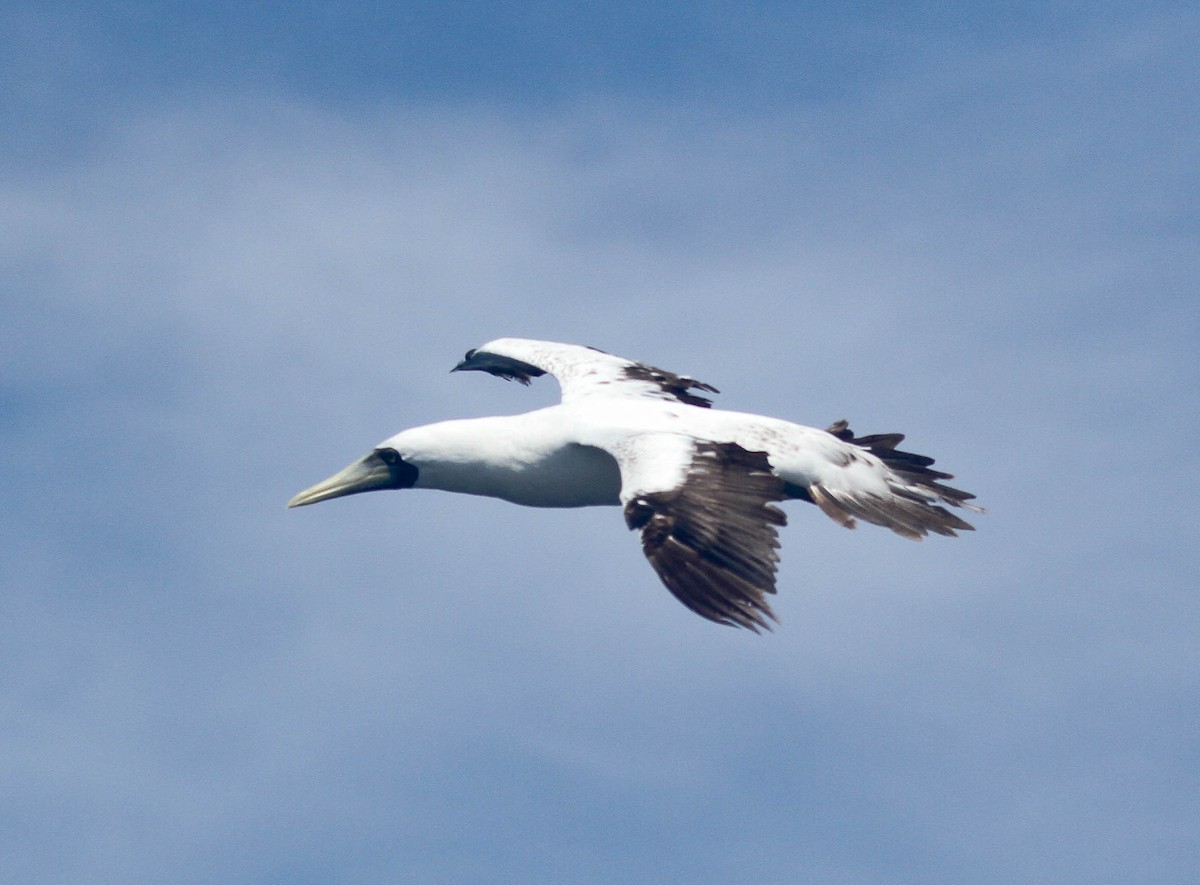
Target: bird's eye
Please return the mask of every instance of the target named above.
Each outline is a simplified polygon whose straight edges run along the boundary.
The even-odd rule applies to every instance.
[[[400,459],[398,454],[394,449],[386,448],[384,449],[377,450],[378,455],[387,465],[395,465]]]

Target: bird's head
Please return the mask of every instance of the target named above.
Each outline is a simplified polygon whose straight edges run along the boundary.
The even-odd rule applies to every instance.
[[[327,479],[299,493],[288,502],[288,508],[307,505],[334,498],[376,490],[413,488],[420,473],[415,465],[407,461],[396,448],[384,443],[359,460]]]

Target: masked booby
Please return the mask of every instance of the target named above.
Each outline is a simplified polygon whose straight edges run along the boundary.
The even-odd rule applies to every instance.
[[[711,621],[758,631],[776,619],[765,597],[775,592],[779,527],[787,522],[779,501],[804,499],[849,529],[859,518],[918,541],[930,532],[948,536],[974,528],[941,505],[983,512],[969,502],[974,496],[941,483],[952,475],[931,469],[934,459],[896,449],[904,435],[895,433],[856,437],[842,420],[823,430],[770,417],[711,408],[712,385],[585,346],[504,337],[468,352],[452,371],[479,371],[524,384],[550,374],[561,385],[561,403],[523,414],[446,421],[405,430],[383,441],[362,459],[291,499],[289,508],[373,490],[426,488],[494,497],[532,507],[622,506],[627,527],[640,531],[643,552],[669,591],[688,608]]]

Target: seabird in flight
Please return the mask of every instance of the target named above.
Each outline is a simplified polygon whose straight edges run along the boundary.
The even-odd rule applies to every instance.
[[[770,417],[711,408],[708,384],[586,346],[504,337],[469,352],[453,371],[478,370],[525,384],[546,373],[558,379],[561,403],[519,415],[446,421],[405,430],[382,442],[362,459],[291,499],[290,508],[357,493],[385,489],[427,488],[494,497],[532,507],[622,506],[627,527],[640,531],[644,554],[670,592],[692,611],[715,622],[757,630],[776,618],[764,597],[775,592],[779,528],[787,522],[778,501],[804,499],[849,529],[859,518],[918,541],[929,532],[948,536],[974,528],[941,505],[982,512],[969,502],[974,496],[941,483],[951,475],[931,469],[934,459],[896,449],[904,435],[895,433],[856,437],[842,420],[823,430]]]

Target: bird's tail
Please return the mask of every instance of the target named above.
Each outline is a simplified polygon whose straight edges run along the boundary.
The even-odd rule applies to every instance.
[[[943,484],[940,480],[951,479],[953,475],[932,469],[933,458],[899,450],[895,447],[905,438],[901,433],[878,434],[856,437],[844,419],[827,427],[827,432],[844,442],[860,447],[878,458],[888,469],[888,496],[848,494],[815,484],[807,489],[814,502],[830,517],[852,528],[856,517],[889,528],[904,536],[919,539],[930,532],[953,537],[957,531],[972,531],[974,527],[939,505],[944,504],[982,513],[983,509],[969,502],[976,497],[971,493]]]

